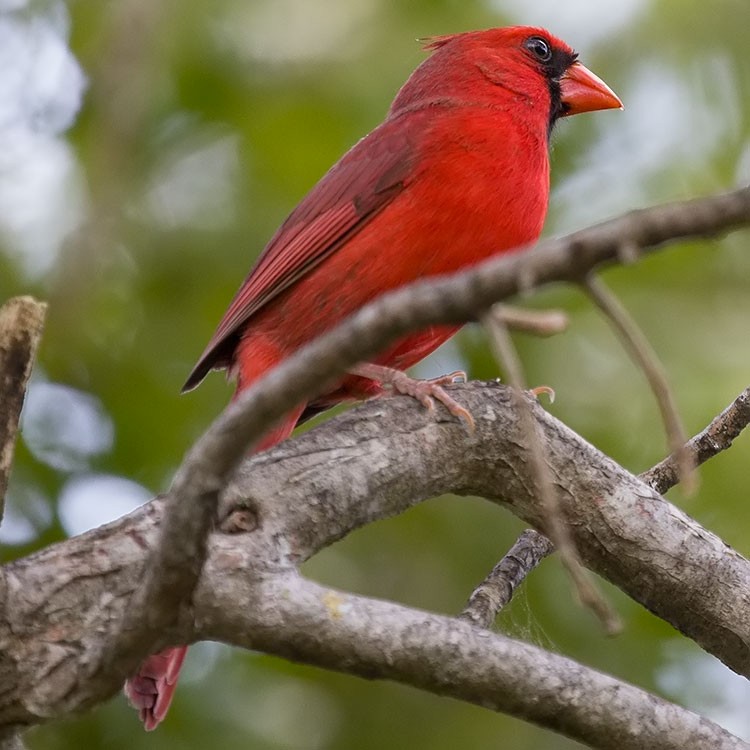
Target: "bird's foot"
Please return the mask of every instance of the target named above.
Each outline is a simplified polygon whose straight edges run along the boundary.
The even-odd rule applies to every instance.
[[[427,380],[411,378],[401,370],[373,364],[362,364],[350,369],[351,374],[377,381],[384,385],[389,387],[396,393],[410,396],[420,402],[428,411],[433,412],[435,407],[435,401],[441,402],[451,414],[464,422],[473,431],[475,427],[475,423],[471,413],[448,394],[442,386],[466,380],[466,373],[458,371],[439,377]]]

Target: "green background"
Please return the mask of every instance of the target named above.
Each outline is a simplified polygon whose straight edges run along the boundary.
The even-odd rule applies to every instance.
[[[6,561],[121,513],[166,487],[186,448],[222,409],[232,391],[218,374],[186,397],[178,390],[248,268],[279,222],[335,159],[380,121],[395,91],[424,56],[415,38],[495,25],[541,23],[577,48],[583,61],[617,90],[627,109],[572,118],[560,125],[553,144],[553,189],[546,235],[558,235],[640,206],[728,189],[750,177],[750,69],[747,57],[748,0],[629,0],[610,5],[593,0],[442,0],[246,0],[19,2],[0,5],[0,30],[19,47],[5,46],[0,83],[16,118],[0,117],[5,147],[0,163],[0,299],[31,292],[51,304],[17,453],[1,554]],[[31,749],[211,747],[273,749],[463,748],[568,749],[579,745],[503,716],[396,685],[362,681],[212,644],[192,648],[170,716],[157,732],[146,735],[121,696],[86,716],[35,730],[28,739]],[[649,336],[665,364],[689,432],[697,432],[746,386],[750,369],[750,238],[746,232],[724,240],[686,244],[605,275]],[[557,559],[545,561],[501,617],[497,627],[700,710],[750,739],[747,684],[609,585],[603,585],[626,625],[614,640],[577,604]],[[322,582],[444,613],[454,613],[523,527],[514,517],[482,501],[446,497],[360,531],[308,562],[305,573]],[[516,336],[530,383],[554,385],[558,401],[549,410],[632,471],[642,471],[663,457],[665,440],[652,395],[603,320],[578,290],[561,285],[522,302],[535,307],[560,306],[572,316],[569,331],[548,341]],[[747,555],[750,442],[746,438],[701,469],[701,488],[689,499],[674,490],[671,499]],[[462,366],[479,379],[499,375],[482,332],[471,327],[418,368],[429,376]],[[66,47],[68,72],[79,66],[86,79],[54,76]]]

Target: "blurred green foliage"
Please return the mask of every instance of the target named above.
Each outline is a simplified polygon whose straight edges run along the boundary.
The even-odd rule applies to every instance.
[[[46,18],[66,41],[89,82],[71,129],[44,141],[61,162],[52,199],[33,189],[0,203],[0,299],[26,292],[50,301],[49,316],[13,479],[5,561],[45,545],[118,508],[97,480],[124,477],[154,492],[165,488],[185,449],[223,407],[231,390],[216,376],[183,398],[179,388],[254,258],[285,214],[342,152],[379,122],[397,88],[423,57],[416,37],[511,23],[541,23],[578,48],[584,61],[623,97],[625,113],[599,113],[562,123],[553,146],[553,194],[546,234],[558,234],[643,205],[725,189],[750,177],[750,69],[747,56],[748,0],[631,0],[621,3],[476,0],[241,0],[38,2],[0,14],[0,23],[26,28]],[[193,649],[170,717],[156,733],[146,736],[122,697],[87,716],[34,731],[29,742],[34,750],[202,747],[274,749],[487,748],[562,750],[578,745],[511,719],[393,684],[372,683],[207,644]],[[746,386],[750,369],[750,254],[747,234],[682,246],[606,275],[666,362],[689,432],[699,430]],[[523,527],[514,517],[479,500],[439,498],[399,518],[365,528],[307,563],[306,574],[335,586],[453,614]],[[750,737],[745,687],[666,625],[610,587],[604,587],[626,623],[624,635],[610,640],[576,602],[554,557],[536,572],[499,622],[500,629],[691,705]],[[664,439],[653,397],[604,322],[578,290],[560,286],[522,302],[536,307],[559,306],[571,314],[570,331],[551,340],[517,339],[530,382],[553,384],[559,398],[550,410],[632,471],[641,471],[663,457]],[[748,441],[701,469],[702,485],[696,496],[671,498],[741,551],[748,555]],[[475,378],[498,375],[482,332],[469,328],[419,370],[438,375],[442,362],[460,360]],[[19,190],[11,175],[32,173],[41,153],[32,150],[0,174],[0,196]],[[76,418],[85,434],[112,436],[90,446],[63,434]],[[53,413],[60,393],[71,399],[71,412]],[[710,685],[709,697],[694,689],[697,681]],[[44,401],[44,387],[65,386]]]

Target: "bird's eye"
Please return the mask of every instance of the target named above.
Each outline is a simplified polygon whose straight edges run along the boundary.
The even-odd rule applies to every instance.
[[[532,54],[538,60],[543,63],[548,63],[552,58],[552,51],[550,43],[542,37],[534,36],[526,40],[525,46]]]

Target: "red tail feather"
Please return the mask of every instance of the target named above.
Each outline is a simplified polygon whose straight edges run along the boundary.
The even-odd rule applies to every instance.
[[[135,676],[126,681],[124,691],[130,702],[139,712],[139,717],[147,731],[154,730],[166,715],[174,693],[179,672],[187,652],[187,645],[167,649],[146,659]]]
[[[187,652],[187,645],[168,648],[147,658],[141,665],[137,673],[126,681],[124,691],[131,705],[139,711],[139,717],[147,731],[154,730],[166,715],[174,694],[179,673]],[[265,450],[282,441],[291,434],[305,406],[301,406],[292,413],[286,416],[283,421],[269,432],[255,448],[255,453]]]

